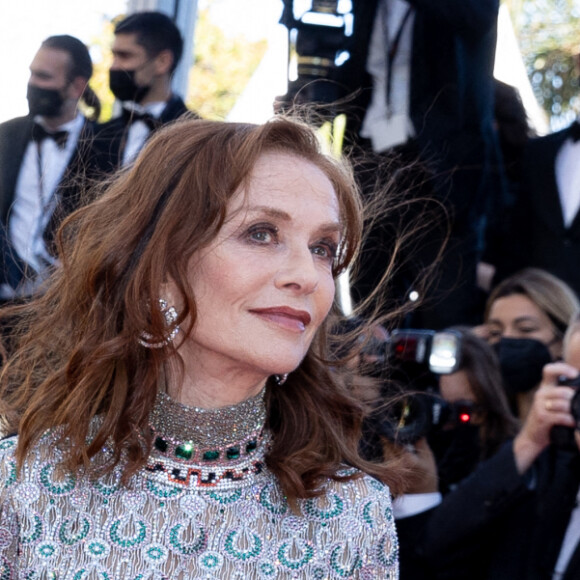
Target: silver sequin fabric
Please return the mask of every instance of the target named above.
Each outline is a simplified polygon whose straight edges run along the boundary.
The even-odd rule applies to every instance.
[[[184,407],[161,394],[150,421],[157,441],[146,467],[134,476],[126,487],[120,483],[120,468],[105,477],[95,478],[60,473],[56,468],[61,459],[54,432],[48,432],[33,449],[17,477],[14,456],[17,437],[0,440],[0,580],[29,579],[87,580],[284,579],[333,579],[398,580],[398,546],[389,490],[385,485],[366,475],[348,482],[326,481],[322,497],[298,501],[298,511],[291,511],[276,480],[263,461],[271,438],[263,429],[265,418],[263,394],[237,406],[211,410]]]

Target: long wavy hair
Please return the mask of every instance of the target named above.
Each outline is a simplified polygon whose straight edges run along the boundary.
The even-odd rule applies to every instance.
[[[17,455],[19,466],[46,430],[58,427],[59,445],[66,452],[63,467],[74,472],[89,469],[105,442],[113,444],[114,456],[109,468],[120,463],[126,480],[145,464],[152,445],[149,421],[165,364],[179,357],[173,345],[153,351],[140,345],[137,338],[145,330],[154,337],[164,337],[166,321],[156,304],[162,284],[170,277],[175,283],[183,309],[177,322],[192,321],[185,333],[195,332],[196,300],[188,283],[188,266],[192,255],[212,242],[223,225],[231,197],[246,186],[256,161],[266,152],[284,152],[316,164],[330,180],[338,198],[344,233],[333,270],[336,277],[354,260],[362,234],[362,205],[350,168],[322,152],[314,130],[298,121],[280,117],[262,125],[186,120],[164,127],[153,136],[133,165],[102,184],[94,201],[67,218],[58,233],[59,266],[43,292],[28,304],[12,308],[9,315],[15,320],[16,348],[0,375],[0,409],[7,431],[19,432]],[[359,386],[348,366],[336,360],[336,338],[329,336],[339,312],[338,307],[318,331],[305,358],[281,388],[269,380],[266,387],[267,425],[273,434],[273,445],[267,456],[267,464],[276,475],[289,499],[316,495],[324,478],[342,478],[338,471],[347,463],[386,481],[396,494],[401,488],[401,473],[387,462],[376,464],[363,461],[358,452],[361,424],[365,410]]]

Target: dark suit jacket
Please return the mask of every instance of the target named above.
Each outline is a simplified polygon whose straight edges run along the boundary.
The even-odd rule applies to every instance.
[[[7,230],[10,210],[14,201],[16,184],[23,158],[30,139],[34,122],[32,117],[26,116],[10,120],[0,125],[0,261],[0,283],[8,283],[15,287],[21,279],[23,264],[15,255],[7,235]],[[44,235],[49,249],[55,233],[62,219],[81,204],[87,180],[94,175],[94,157],[92,153],[92,142],[94,131],[94,123],[85,121],[75,150],[56,192],[59,201]]]
[[[501,157],[493,126],[493,71],[496,37],[496,28],[499,0],[407,0],[415,9],[412,51],[410,99],[410,114],[415,128],[417,141],[423,160],[431,161],[438,176],[436,189],[440,192],[449,190],[449,172],[458,166],[475,167],[474,171],[454,175],[450,201],[456,212],[467,218],[480,215],[485,211],[493,195],[502,195],[504,185],[499,168]],[[347,103],[350,138],[355,140],[370,99],[372,80],[366,71],[368,48],[378,0],[353,0],[354,28],[351,42],[348,47],[351,57],[342,67],[337,68],[334,80],[341,87],[343,96],[359,91],[355,99]]]
[[[570,127],[561,131],[530,140],[525,149],[523,159],[521,185],[511,219],[510,243],[506,248],[505,263],[501,264],[498,280],[524,267],[536,267],[544,269],[564,280],[580,295],[580,211],[568,229],[564,225],[555,172],[555,160],[560,149],[569,136]]]
[[[95,146],[97,157],[97,163],[99,170],[106,174],[114,171],[122,165],[124,142],[125,144],[128,128],[122,116],[114,118],[107,122],[97,126],[96,133]],[[196,117],[198,116],[188,109],[182,99],[176,95],[173,95],[168,102],[159,119],[160,125],[171,122],[186,114]]]
[[[455,490],[446,495],[441,506],[418,515],[396,521],[401,547],[401,580],[419,580],[423,578],[442,580],[550,580],[552,575],[580,483],[580,454],[576,451],[565,451],[550,447],[537,461],[533,469],[524,477],[517,474],[511,442],[504,445],[495,456],[485,462]],[[580,545],[576,550],[567,568],[564,580],[580,578]]]

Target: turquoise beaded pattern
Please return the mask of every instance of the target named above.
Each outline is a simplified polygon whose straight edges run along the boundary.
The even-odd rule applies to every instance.
[[[0,580],[59,578],[66,580],[111,580],[119,578],[130,580],[185,580],[228,579],[289,580],[299,578],[338,580],[344,578],[398,580],[398,549],[389,495],[385,487],[366,476],[350,482],[327,481],[324,495],[297,502],[298,512],[291,510],[275,478],[264,464],[270,436],[266,432],[253,453],[238,458],[200,465],[155,451],[148,466],[161,465],[161,469],[142,469],[125,487],[120,480],[120,471],[95,479],[68,476],[55,470],[58,456],[49,439],[34,450],[33,458],[16,478],[12,468],[14,448],[11,444],[0,450]],[[216,485],[202,485],[212,471],[223,477]],[[201,482],[195,474],[183,477],[191,469],[200,470],[205,479]],[[224,477],[228,470],[239,470],[240,479]],[[253,461],[263,464],[260,470],[252,470]],[[248,439],[247,431],[239,442],[242,446]]]

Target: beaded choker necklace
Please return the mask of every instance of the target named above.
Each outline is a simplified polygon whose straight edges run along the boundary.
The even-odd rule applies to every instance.
[[[158,480],[175,484],[216,487],[244,479],[250,475],[261,472],[264,466],[263,459],[269,439],[263,430],[266,414],[264,399],[265,390],[260,394],[237,405],[210,410],[182,405],[163,393],[159,394],[150,422],[154,435],[154,448],[146,469]]]

